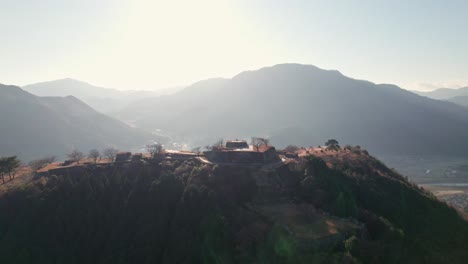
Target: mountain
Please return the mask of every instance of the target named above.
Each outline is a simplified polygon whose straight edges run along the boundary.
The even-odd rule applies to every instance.
[[[468,96],[468,87],[465,87],[456,89],[446,88],[442,88],[427,92],[413,91],[415,93],[419,95],[428,97],[434,99],[443,100],[447,100],[454,97],[461,96]]]
[[[433,91],[428,92],[424,92],[414,91],[413,92],[419,95],[439,100],[443,100],[451,102],[464,107],[468,107],[468,87],[465,87],[456,89],[445,88],[437,89]]]
[[[58,96],[62,97],[71,95],[76,97],[88,104],[95,109],[104,113],[110,113],[119,110],[128,104],[140,99],[151,97],[155,97],[175,91],[180,88],[164,89],[156,91],[137,91],[123,91],[95,86],[88,83],[77,80],[67,78],[58,80],[38,83],[24,86],[23,89],[37,96]]]
[[[456,96],[449,99],[446,100],[448,101],[457,104],[461,106],[468,107],[468,95],[464,95],[462,96]]]
[[[431,194],[410,183],[403,177],[363,151],[355,149],[335,151],[305,157],[296,164],[263,167],[240,165],[205,164],[197,159],[118,163],[103,165],[70,167],[47,176],[37,176],[30,182],[0,195],[0,211],[5,213],[0,214],[0,263],[273,263],[337,263],[421,263],[432,264],[445,263],[464,264],[468,258],[468,225],[454,209],[439,201]]]
[[[203,146],[220,138],[249,138],[253,136],[269,137],[273,143],[282,146],[293,144],[306,146],[323,144],[327,139],[336,138],[343,144],[360,144],[376,154],[418,154],[465,155],[468,148],[468,110],[450,103],[419,96],[394,85],[373,83],[349,78],[334,70],[323,70],[314,66],[295,64],[282,64],[241,73],[231,79],[211,79],[196,83],[175,94],[142,100],[131,104],[116,115],[120,119],[146,129],[159,129],[168,133],[195,146]]]
[[[75,148],[87,151],[92,148],[100,148],[112,146],[128,149],[143,145],[148,140],[152,138],[150,134],[131,127],[115,119],[109,117],[96,111],[73,96],[61,97],[39,97],[31,94],[15,86],[0,85],[0,156],[7,155],[17,155],[25,161],[47,155],[56,155],[63,157],[65,153]]]

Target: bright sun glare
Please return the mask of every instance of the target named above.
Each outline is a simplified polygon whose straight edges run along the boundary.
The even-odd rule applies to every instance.
[[[103,74],[112,75],[123,86],[137,85],[141,87],[155,79],[166,86],[188,84],[203,78],[216,77],[211,74],[215,72],[225,77],[238,73],[240,69],[245,68],[244,64],[247,58],[262,62],[262,66],[267,65],[272,57],[267,44],[258,42],[262,32],[255,32],[249,28],[248,20],[244,19],[237,13],[236,8],[231,1],[208,0],[198,1],[155,1],[142,0],[132,1],[125,14],[119,21],[120,26],[114,26],[112,31],[104,33],[105,37],[93,51],[97,60],[93,67],[86,72],[92,75],[91,79],[103,78]],[[263,53],[258,51],[257,46],[262,46]],[[104,63],[111,68],[101,69]]]

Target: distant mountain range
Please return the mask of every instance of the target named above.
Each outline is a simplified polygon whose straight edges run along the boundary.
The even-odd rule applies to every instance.
[[[465,87],[456,89],[445,88],[437,89],[433,91],[427,92],[423,92],[413,91],[417,94],[431,98],[435,99],[448,101],[459,105],[464,107],[468,107],[468,87]]]
[[[74,97],[56,98],[38,97],[11,86],[2,86],[0,104],[3,109],[2,118],[9,119],[10,125],[1,126],[15,141],[5,141],[2,146],[2,153],[31,153],[21,142],[30,140],[37,151],[34,155],[47,153],[57,154],[76,146],[88,147],[109,145],[128,146],[134,144],[118,144],[133,139],[137,140],[149,138],[148,134],[132,129],[120,122],[96,112],[91,107],[103,112],[113,112],[113,116],[135,127],[148,131],[158,131],[162,135],[169,135],[178,143],[186,143],[194,147],[207,145],[221,138],[249,138],[253,136],[269,137],[279,148],[289,143],[305,146],[323,144],[327,139],[336,138],[343,144],[362,145],[376,154],[418,154],[465,155],[468,148],[468,109],[449,102],[431,99],[426,96],[460,103],[467,98],[457,95],[468,89],[443,89],[419,96],[393,85],[372,83],[347,77],[337,71],[320,69],[314,66],[297,64],[281,64],[275,66],[244,72],[230,79],[219,78],[203,80],[172,94],[158,96],[151,92],[125,92],[93,86],[84,82],[66,79],[25,86],[24,89],[41,96],[50,95],[60,96],[73,95]],[[35,146],[33,133],[47,138],[47,150],[39,143]],[[22,104],[7,100],[7,91],[15,96]],[[6,109],[14,109],[10,114],[5,113]],[[28,109],[27,114],[17,109]],[[12,113],[19,118],[10,118]]]
[[[290,143],[307,146],[323,144],[328,138],[335,138],[344,144],[362,145],[376,154],[427,154],[466,155],[468,147],[468,110],[450,103],[431,99],[417,95],[393,85],[372,83],[347,77],[336,71],[323,70],[314,66],[295,64],[283,64],[254,71],[243,72],[231,79],[211,79],[196,83],[175,94],[154,98],[147,98],[131,104],[118,113],[117,117],[138,127],[150,130],[159,129],[190,142],[194,146],[207,144],[219,138],[249,138],[253,136],[262,136],[271,138],[272,142],[280,147]]]
[[[15,86],[0,85],[0,156],[15,155],[26,161],[46,155],[56,155],[61,157],[74,148],[78,148],[84,152],[94,148],[115,147],[127,150],[143,145],[154,136],[127,125],[115,119],[109,117],[96,111],[75,97],[71,96],[63,97],[39,97],[31,94]]]
[[[413,91],[415,93],[419,95],[428,97],[433,99],[444,100],[449,100],[452,98],[460,96],[468,96],[468,87],[465,87],[456,89],[446,88],[442,88],[427,92]]]
[[[23,89],[37,96],[67,96],[72,95],[83,101],[95,109],[103,113],[111,113],[119,110],[127,105],[140,99],[151,97],[158,97],[158,96],[171,93],[181,89],[181,87],[177,87],[152,91],[140,90],[121,91],[119,90],[95,86],[85,82],[69,78],[39,83],[24,86]]]

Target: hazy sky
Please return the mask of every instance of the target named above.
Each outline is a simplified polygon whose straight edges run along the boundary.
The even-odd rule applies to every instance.
[[[0,83],[22,85],[42,81],[71,77],[102,86],[124,89],[161,88],[188,84],[208,77],[230,77],[242,71],[285,62],[312,64],[325,69],[336,69],[348,76],[380,83],[392,83],[411,89],[428,89],[436,87],[468,85],[468,0],[385,0],[334,1],[292,0],[285,1],[263,0],[166,0],[0,0]]]

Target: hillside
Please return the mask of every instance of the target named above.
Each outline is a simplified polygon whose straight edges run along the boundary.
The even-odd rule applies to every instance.
[[[165,94],[171,93],[177,90],[178,88],[153,91],[139,91],[137,90],[123,91],[95,86],[88,83],[77,80],[67,78],[63,79],[38,83],[24,86],[23,89],[37,96],[57,96],[62,97],[69,96],[73,96],[83,101],[98,111],[105,113],[109,113],[120,110],[127,105],[141,99],[151,97],[156,97]]]
[[[73,96],[63,97],[41,97],[35,96],[15,86],[0,85],[0,135],[0,156],[7,155],[17,155],[22,159],[26,161],[46,155],[58,155],[62,158],[65,153],[77,147],[85,152],[92,148],[99,148],[111,146],[128,149],[143,146],[147,140],[152,139],[150,134],[130,127],[119,121],[97,112]]]
[[[468,257],[468,224],[453,210],[361,150],[352,149],[335,152],[318,152],[312,157],[301,151],[302,162],[271,169],[252,166],[227,166],[202,164],[199,160],[173,161],[143,161],[121,164],[70,168],[65,174],[39,178],[20,188],[8,192],[0,197],[0,211],[9,213],[0,215],[0,262],[7,263],[275,263],[464,263]]]
[[[461,106],[468,107],[468,93],[467,91],[467,95],[460,96],[456,96],[449,99],[446,100],[448,101],[457,104]]]
[[[450,103],[439,101],[416,95],[393,85],[379,84],[349,78],[336,71],[323,70],[314,66],[294,64],[283,64],[238,74],[231,79],[212,79],[196,83],[175,94],[139,101],[122,110],[116,117],[146,129],[160,129],[178,140],[185,141],[195,146],[203,146],[220,138],[249,138],[257,135],[271,138],[273,143],[282,146],[290,143],[298,145],[318,145],[330,138],[337,138],[340,142],[358,144],[377,154],[420,154],[465,155],[468,147],[468,110]]]

